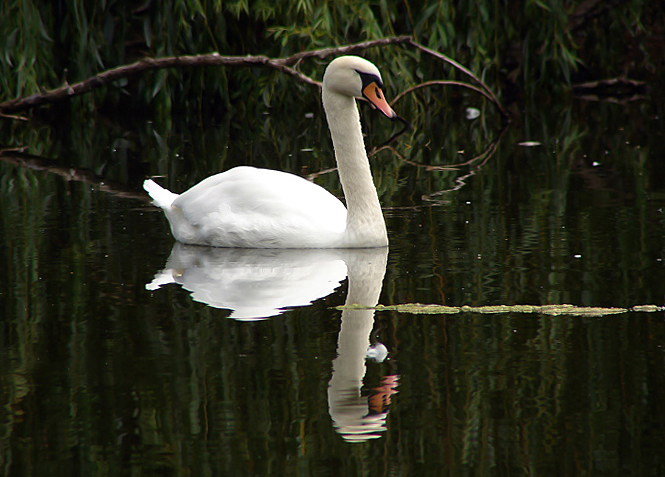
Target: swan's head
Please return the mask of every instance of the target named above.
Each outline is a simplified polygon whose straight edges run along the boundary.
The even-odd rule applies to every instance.
[[[344,95],[368,101],[388,118],[393,119],[398,117],[387,102],[383,93],[383,85],[380,73],[376,66],[363,58],[355,56],[343,56],[335,59],[329,64],[324,74],[323,83],[323,88]]]

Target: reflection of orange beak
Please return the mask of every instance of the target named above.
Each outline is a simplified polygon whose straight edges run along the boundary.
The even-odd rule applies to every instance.
[[[391,402],[391,395],[399,393],[396,388],[399,384],[399,375],[390,375],[384,377],[381,382],[381,386],[372,390],[376,392],[369,400],[371,410],[378,413],[386,412]]]
[[[376,82],[372,82],[363,89],[363,95],[369,102],[391,120],[397,117],[397,115],[392,109],[387,102],[383,93],[381,89]]]

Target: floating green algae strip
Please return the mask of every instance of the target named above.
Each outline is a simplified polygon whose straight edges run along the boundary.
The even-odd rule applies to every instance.
[[[567,304],[538,306],[534,305],[508,305],[486,306],[468,306],[454,307],[435,304],[408,303],[395,305],[378,305],[374,308],[360,305],[346,305],[334,307],[339,310],[372,309],[379,311],[395,311],[399,313],[418,314],[450,314],[469,313],[492,314],[518,313],[531,314],[542,314],[554,316],[562,315],[595,317],[632,312],[645,312],[649,313],[663,311],[665,307],[653,305],[638,305],[628,308],[588,307],[583,307]]]

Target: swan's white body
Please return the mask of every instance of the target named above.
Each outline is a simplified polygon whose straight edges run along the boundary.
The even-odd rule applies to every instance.
[[[337,198],[321,187],[293,174],[277,171],[244,166],[211,176],[179,195],[166,190],[151,180],[145,181],[144,187],[156,204],[164,210],[175,238],[182,243],[225,247],[270,248],[361,248],[386,246],[388,241],[385,223],[367,159],[355,98],[366,97],[387,116],[393,118],[394,114],[380,93],[381,81],[378,69],[368,61],[358,57],[347,56],[338,58],[330,63],[324,76],[322,98],[333,142],[338,169],[348,209]]]

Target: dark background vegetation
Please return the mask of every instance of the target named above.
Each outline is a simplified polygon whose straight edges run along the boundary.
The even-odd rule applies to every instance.
[[[26,0],[4,2],[0,8],[0,98],[6,100],[85,79],[99,72],[147,56],[155,57],[215,52],[225,55],[261,54],[280,58],[300,51],[398,35],[412,35],[420,43],[458,60],[490,84],[504,101],[569,91],[572,84],[624,76],[649,82],[662,81],[664,20],[662,2],[588,0],[584,1],[538,0],[508,1],[491,0],[471,1],[368,1],[319,2],[308,0],[211,1],[169,0],[158,2],[57,0],[50,2]],[[266,105],[284,98],[286,83],[291,89],[293,81],[278,73],[248,69],[231,73],[222,68],[163,70],[116,83],[113,88],[95,93],[95,106],[144,108],[165,112],[176,109],[219,110],[236,106],[240,98],[260,97]],[[452,69],[442,71],[439,63],[425,60],[421,53],[397,46],[368,50],[365,55],[381,65],[393,92],[422,81],[454,76]],[[315,74],[319,65],[306,61],[300,66],[306,74]],[[431,91],[422,92],[423,100],[430,100]]]

